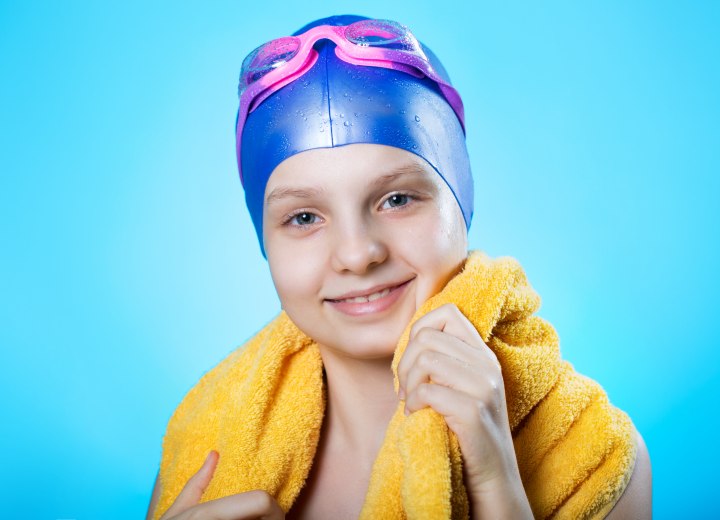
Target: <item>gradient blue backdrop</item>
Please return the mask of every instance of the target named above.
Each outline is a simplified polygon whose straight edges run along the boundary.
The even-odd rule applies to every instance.
[[[559,329],[563,353],[580,371],[602,382],[614,404],[629,412],[648,444],[653,464],[656,518],[697,518],[718,515],[716,489],[719,355],[717,333],[720,134],[719,11],[717,2],[542,2],[492,4],[442,1],[284,2],[0,2],[0,270],[1,422],[0,516],[7,518],[125,519],[143,517],[159,461],[162,435],[172,410],[200,376],[279,312],[279,304],[247,214],[235,165],[233,136],[237,76],[242,57],[264,40],[287,34],[312,19],[341,11],[402,20],[441,57],[465,100],[470,151],[477,187],[471,247],[518,258],[544,300],[541,313]]]

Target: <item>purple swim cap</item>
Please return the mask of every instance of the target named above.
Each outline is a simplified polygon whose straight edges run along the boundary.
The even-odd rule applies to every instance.
[[[463,128],[453,109],[443,95],[437,83],[427,77],[418,78],[404,72],[379,67],[350,64],[337,57],[334,51],[335,44],[328,40],[319,40],[314,47],[319,55],[317,62],[306,73],[269,96],[248,116],[242,129],[240,158],[246,201],[263,255],[266,259],[263,241],[263,207],[266,185],[271,174],[282,161],[296,154],[310,149],[327,148],[359,143],[382,144],[406,150],[424,159],[444,180],[454,194],[469,230],[473,212],[473,182]],[[315,20],[293,34],[301,34],[315,26],[324,25],[344,26],[367,17],[344,15]],[[434,68],[446,78],[446,72],[432,52],[422,45]]]

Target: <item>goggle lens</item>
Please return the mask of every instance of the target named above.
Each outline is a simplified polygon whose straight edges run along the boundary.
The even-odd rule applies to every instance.
[[[300,47],[301,42],[299,38],[290,36],[277,39],[262,45],[250,53],[244,60],[241,68],[242,74],[240,81],[239,91],[240,95],[244,91],[246,87],[259,80],[273,70],[285,64],[295,57]]]
[[[347,40],[357,45],[365,47],[376,47],[413,52],[417,52],[418,46],[414,39],[406,28],[396,22],[385,20],[362,20],[346,26],[344,34]]]

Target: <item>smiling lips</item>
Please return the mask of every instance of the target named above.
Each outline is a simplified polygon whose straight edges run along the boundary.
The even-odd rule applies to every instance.
[[[399,298],[412,280],[411,279],[398,285],[387,287],[365,295],[349,293],[347,297],[340,299],[327,299],[326,302],[336,309],[346,314],[353,316],[357,316],[371,314],[381,312],[392,306]]]

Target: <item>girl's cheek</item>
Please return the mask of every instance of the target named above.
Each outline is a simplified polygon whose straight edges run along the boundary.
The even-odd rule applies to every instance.
[[[272,257],[271,272],[277,290],[281,298],[291,299],[296,298],[305,298],[317,292],[315,285],[317,284],[319,263],[307,258],[302,251],[289,249],[281,252],[276,248],[268,256]]]

